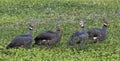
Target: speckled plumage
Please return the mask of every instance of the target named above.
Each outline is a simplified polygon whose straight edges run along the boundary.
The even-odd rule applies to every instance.
[[[105,40],[107,37],[107,28],[108,20],[106,19],[104,19],[104,23],[102,28],[94,28],[87,31],[89,35],[89,38],[93,40],[95,43],[101,41]]]
[[[8,49],[9,48],[20,47],[25,48],[29,47],[32,43],[33,38],[32,35],[32,29],[34,25],[32,24],[30,24],[29,31],[29,33],[28,34],[16,36],[7,46],[6,48]]]
[[[84,24],[82,24],[81,27],[81,31],[79,32],[72,33],[74,34],[70,36],[70,38],[67,43],[68,46],[72,46],[84,43],[85,42],[87,42],[88,38],[88,34],[84,28]]]
[[[60,42],[62,35],[61,28],[60,30],[60,25],[58,26],[57,24],[57,28],[56,32],[55,32],[51,30],[40,33],[38,36],[36,36],[34,40],[35,40],[35,45],[44,45],[48,47],[51,47],[57,43]]]

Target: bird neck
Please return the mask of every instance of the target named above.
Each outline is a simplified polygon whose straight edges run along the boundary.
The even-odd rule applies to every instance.
[[[56,32],[58,36],[61,36],[61,30],[57,30]]]
[[[29,27],[29,30],[28,34],[32,36],[32,32],[33,28],[31,27]]]
[[[81,32],[85,32],[84,26],[81,27]]]
[[[103,25],[102,29],[106,35],[107,32],[106,29],[107,29],[107,25]]]
[[[107,24],[103,24],[102,30],[103,29],[105,32],[107,28]]]
[[[55,32],[60,33],[61,33],[61,30],[58,30]]]

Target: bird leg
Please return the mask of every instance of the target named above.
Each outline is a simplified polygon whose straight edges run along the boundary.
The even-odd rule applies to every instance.
[[[45,49],[45,50],[49,50],[52,49],[52,46],[47,45]]]
[[[44,40],[39,40],[34,43],[37,45],[44,45],[47,40],[43,39]]]
[[[19,46],[22,48],[27,48],[23,45]]]

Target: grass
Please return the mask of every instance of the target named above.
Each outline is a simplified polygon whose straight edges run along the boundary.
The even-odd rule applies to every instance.
[[[0,0],[0,61],[69,61],[67,60],[72,61],[119,61],[120,59],[120,39],[119,41],[120,35],[120,4],[119,6],[120,1],[118,0],[44,0],[19,0],[21,1],[13,0]],[[55,46],[51,49],[50,50],[46,50],[44,49],[46,48],[37,46],[38,47],[32,47],[28,49],[18,48],[20,49],[5,49],[5,48],[10,41],[16,36],[18,35],[27,33],[28,29],[28,25],[27,23],[31,21],[35,21],[36,22],[36,26],[34,27],[33,34],[34,37],[40,33],[40,32],[51,29],[55,30],[55,26],[57,23],[62,24],[62,28],[63,36],[60,45]],[[109,23],[110,22],[107,30],[108,32],[108,38],[104,41],[97,44],[90,43],[90,44],[87,50],[79,50],[75,49],[71,50],[70,48],[67,48],[65,44],[69,38],[71,34],[77,31],[80,31],[80,28],[78,23],[80,20],[84,20],[85,21],[86,29],[88,30],[95,27],[102,27],[102,19],[104,18],[108,18],[110,19]]]

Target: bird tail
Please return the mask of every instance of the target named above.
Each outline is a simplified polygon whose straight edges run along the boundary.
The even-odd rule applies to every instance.
[[[38,38],[40,37],[37,37],[33,39],[35,40],[35,41],[40,39]]]
[[[13,45],[11,42],[9,45],[7,45],[6,49],[8,49],[14,46]]]
[[[68,40],[67,45],[68,46],[73,46],[72,40],[74,40],[72,38]]]

